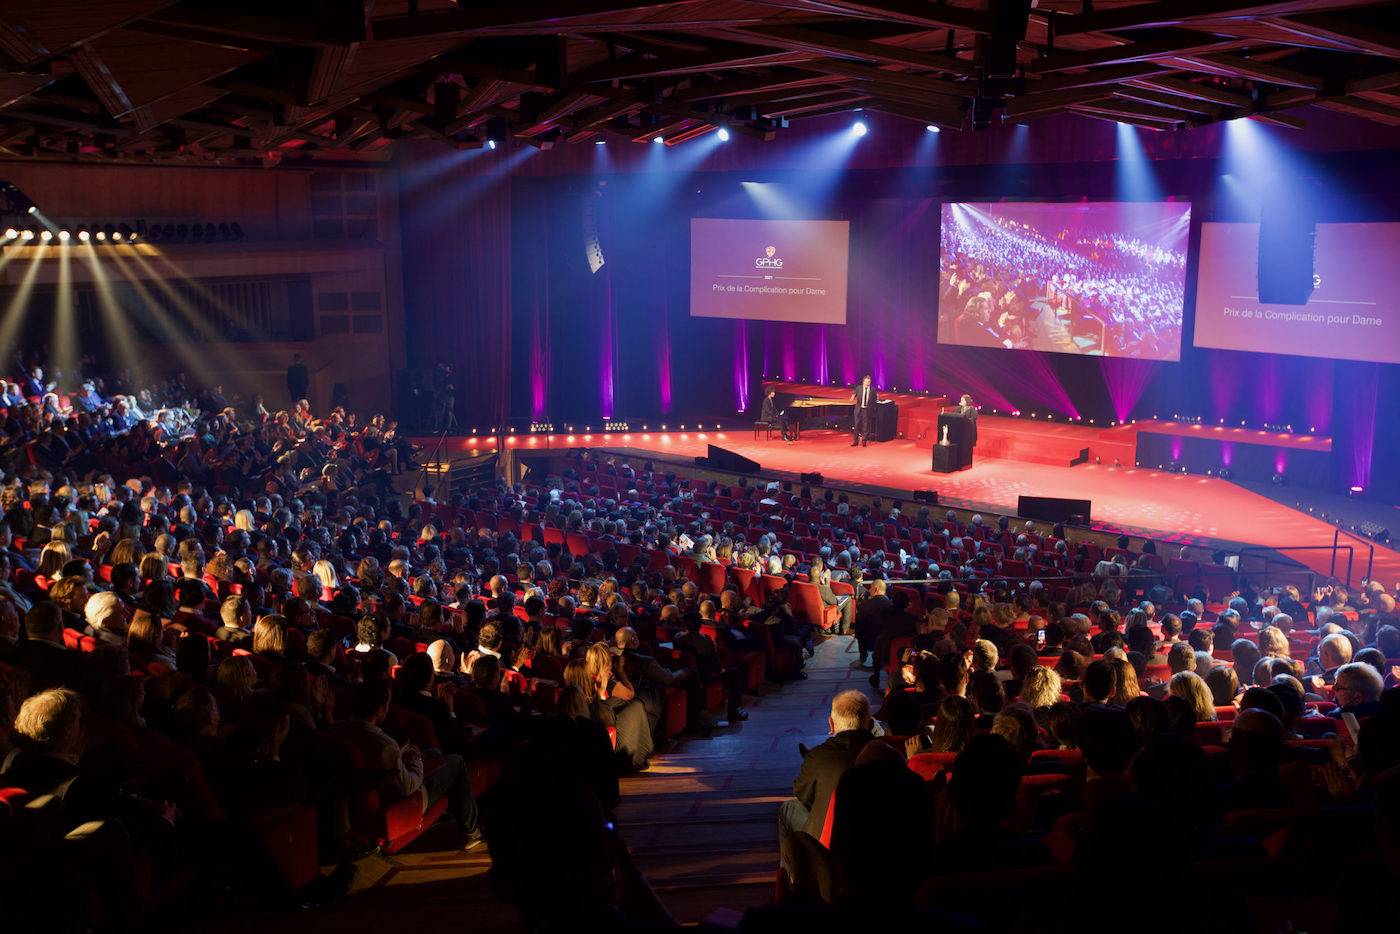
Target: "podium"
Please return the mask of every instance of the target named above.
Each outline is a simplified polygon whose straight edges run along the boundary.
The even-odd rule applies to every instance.
[[[976,441],[975,426],[973,420],[954,412],[946,412],[939,415],[933,453],[933,469],[938,472],[949,472],[970,468],[972,464],[973,450]],[[946,427],[949,444],[944,446],[940,443],[944,436]],[[940,450],[949,449],[944,451],[940,458]]]

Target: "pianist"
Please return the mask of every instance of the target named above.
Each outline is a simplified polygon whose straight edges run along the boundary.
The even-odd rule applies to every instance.
[[[788,417],[785,409],[779,410],[777,401],[775,389],[770,389],[763,400],[759,422],[769,425],[778,425],[783,439],[791,444],[793,439]]]

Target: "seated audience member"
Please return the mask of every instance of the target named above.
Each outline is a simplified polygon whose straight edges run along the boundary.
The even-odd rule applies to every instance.
[[[379,727],[390,711],[392,696],[389,685],[384,682],[366,682],[352,688],[350,717],[330,726],[333,734],[361,749],[368,766],[385,774],[380,787],[398,798],[422,793],[422,806],[425,810],[444,797],[448,799],[447,815],[457,828],[459,846],[473,847],[482,840],[478,826],[477,805],[472,795],[464,762],[458,754],[434,757],[432,769],[425,768],[424,752],[411,744],[401,746]]]
[[[212,634],[219,640],[238,648],[251,647],[253,618],[252,609],[247,599],[240,595],[231,595],[222,601],[220,608],[221,626]]]
[[[873,722],[869,700],[859,691],[850,690],[837,694],[832,702],[828,723],[830,738],[820,745],[803,751],[803,763],[793,786],[793,797],[783,802],[779,812],[779,835],[799,832],[820,838],[826,819],[827,809],[842,775],[852,768],[862,749],[873,740],[872,728]]]
[[[1336,669],[1333,675],[1333,698],[1338,707],[1330,712],[1330,716],[1339,717],[1344,713],[1352,713],[1359,718],[1372,716],[1381,713],[1381,695],[1384,688],[1384,682],[1380,674],[1372,667],[1363,662],[1351,662]]]

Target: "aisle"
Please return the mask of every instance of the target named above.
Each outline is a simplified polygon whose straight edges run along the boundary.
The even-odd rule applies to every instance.
[[[807,664],[808,679],[780,686],[769,685],[747,705],[750,720],[731,728],[716,729],[709,738],[683,739],[671,752],[657,757],[648,773],[624,780],[618,822],[638,864],[679,922],[698,921],[718,906],[737,910],[772,902],[777,861],[776,811],[780,802],[789,795],[800,764],[799,741],[813,746],[825,740],[831,699],[837,692],[851,688],[868,688],[868,671],[852,668],[857,658],[848,636],[825,640]]]

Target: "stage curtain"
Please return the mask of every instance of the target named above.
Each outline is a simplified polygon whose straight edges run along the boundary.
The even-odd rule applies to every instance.
[[[505,179],[483,180],[455,157],[407,148],[400,174],[400,191],[407,355],[411,368],[429,369],[443,362],[454,366],[458,421],[464,426],[488,429],[504,420],[510,395],[512,282],[511,277],[511,183]]]

